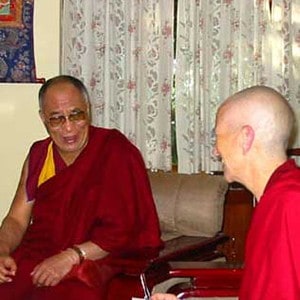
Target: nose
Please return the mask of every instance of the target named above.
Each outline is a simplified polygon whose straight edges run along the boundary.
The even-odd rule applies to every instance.
[[[216,156],[220,156],[220,154],[216,146],[214,146],[212,152],[213,155]]]
[[[219,161],[221,160],[221,155],[216,146],[214,146],[212,151],[212,155]]]
[[[69,118],[66,118],[64,124],[63,122],[63,126],[67,129],[65,130],[70,131],[72,128],[74,122],[70,121]]]

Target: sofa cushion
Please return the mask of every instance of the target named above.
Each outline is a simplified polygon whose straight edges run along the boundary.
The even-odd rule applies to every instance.
[[[189,174],[180,174],[173,172],[149,172],[149,177],[158,214],[162,233],[162,239],[166,240],[175,237],[182,235],[195,236],[212,236],[222,228],[224,200],[228,185],[222,176],[210,175],[204,173],[188,175]]]

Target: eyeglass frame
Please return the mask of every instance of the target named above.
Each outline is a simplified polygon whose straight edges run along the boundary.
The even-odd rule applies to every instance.
[[[45,118],[45,122],[52,128],[55,129],[59,128],[64,125],[67,121],[74,123],[78,123],[84,121],[86,121],[88,117],[88,113],[86,111],[78,109],[76,109],[72,111],[67,115],[61,114],[53,115],[47,118]],[[57,124],[53,124],[53,122],[57,122]]]

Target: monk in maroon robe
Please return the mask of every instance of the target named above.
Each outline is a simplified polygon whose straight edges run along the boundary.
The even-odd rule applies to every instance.
[[[85,88],[79,80],[69,76],[58,76],[46,82],[39,93],[41,117],[50,135],[47,139],[34,143],[25,162],[19,186],[8,214],[4,220],[0,229],[0,286],[1,299],[105,299],[105,287],[110,278],[119,271],[117,264],[111,264],[112,258],[135,252],[148,254],[155,253],[161,244],[158,220],[144,163],[139,150],[116,130],[96,128],[89,125],[89,113],[88,96]]]
[[[240,296],[241,299],[280,299],[297,300],[300,296],[300,240],[299,236],[300,222],[300,170],[295,164],[294,160],[289,160],[277,168],[271,177],[255,210],[247,240],[246,249],[246,262],[244,278]]]
[[[247,187],[254,195],[257,202],[246,243],[246,254],[243,279],[239,299],[244,300],[275,300],[284,299],[293,300],[300,299],[300,237],[299,233],[300,225],[300,171],[293,161],[287,158],[287,149],[295,121],[294,113],[287,100],[275,90],[262,86],[256,86],[244,90],[234,95],[224,102],[218,110],[216,122],[216,133],[217,137],[216,152],[222,159],[224,167],[224,175],[229,182],[238,181]]]
[[[257,202],[247,239],[244,272],[239,298],[241,300],[300,300],[300,169],[296,165],[294,161],[287,158],[287,149],[295,121],[294,113],[287,100],[275,90],[264,86],[253,86],[235,94],[222,103],[217,112],[215,132],[216,136],[215,154],[220,158],[223,164],[224,176],[228,182],[239,182],[246,186],[254,195]],[[175,300],[176,296],[169,294],[157,294],[152,296],[151,300]]]

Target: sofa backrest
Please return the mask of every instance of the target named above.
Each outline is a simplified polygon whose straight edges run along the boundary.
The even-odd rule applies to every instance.
[[[204,173],[188,175],[189,174],[180,174],[173,172],[148,172],[153,195],[159,218],[162,235],[162,239],[165,240],[183,235],[192,236],[212,236],[222,229],[225,196],[228,186],[223,176],[215,175],[211,175]]]

